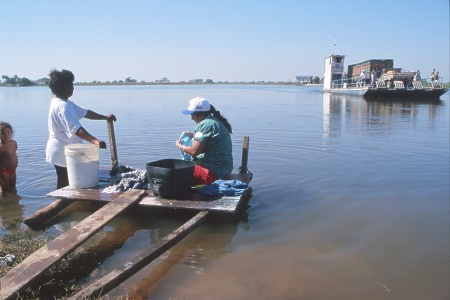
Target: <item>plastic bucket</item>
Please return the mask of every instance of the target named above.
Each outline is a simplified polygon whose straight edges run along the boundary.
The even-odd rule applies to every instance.
[[[99,146],[92,144],[73,144],[65,146],[65,152],[69,183],[70,188],[89,188],[97,186],[99,181]]]

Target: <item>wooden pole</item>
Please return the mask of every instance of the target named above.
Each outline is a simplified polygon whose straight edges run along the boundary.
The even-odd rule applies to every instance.
[[[243,140],[242,159],[241,167],[239,169],[239,173],[242,174],[246,174],[248,171],[247,164],[248,166],[248,161],[249,143],[249,136],[244,136]]]
[[[180,227],[146,250],[132,259],[128,261],[121,267],[112,271],[73,296],[68,299],[70,300],[87,299],[96,299],[104,295],[121,283],[136,273],[148,264],[157,258],[185,237],[205,220],[208,214],[208,211],[200,211],[199,213]]]
[[[116,144],[115,137],[113,120],[108,120],[107,122],[109,139],[111,156],[112,168],[112,174],[116,174],[119,168],[119,164],[118,160]]]

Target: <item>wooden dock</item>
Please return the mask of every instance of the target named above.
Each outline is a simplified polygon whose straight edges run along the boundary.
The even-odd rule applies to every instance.
[[[175,209],[195,210],[199,211],[203,210],[227,213],[235,213],[242,201],[243,201],[252,194],[252,189],[249,187],[243,195],[233,196],[225,196],[214,199],[203,197],[199,194],[194,192],[189,196],[184,199],[169,199],[154,195],[151,190],[147,190],[146,194],[138,205],[144,207],[159,207]],[[77,200],[78,201],[86,201],[109,202],[116,198],[115,193],[108,193],[104,192],[105,188],[79,189],[75,189],[68,187],[67,187],[48,193],[47,196],[69,201]],[[247,173],[245,174],[233,174],[232,178],[244,182],[250,182],[252,178],[252,173]]]
[[[74,189],[67,187],[48,193],[47,196],[59,199],[23,221],[30,227],[36,227],[45,223],[74,202],[79,201],[97,202],[103,204],[101,208],[28,257],[8,272],[4,277],[0,278],[0,300],[16,299],[27,288],[39,282],[44,272],[53,266],[100,230],[113,219],[126,211],[133,206],[197,211],[196,215],[170,234],[148,248],[122,266],[96,281],[70,299],[77,299],[96,298],[100,297],[134,274],[176,244],[203,222],[210,213],[214,212],[230,214],[236,213],[252,196],[252,190],[249,186],[241,196],[226,196],[215,198],[210,198],[203,196],[194,189],[183,199],[168,199],[153,195],[151,190],[131,190],[116,193],[104,192],[109,182],[113,184],[113,180],[106,180],[107,183],[91,189]],[[239,173],[232,175],[232,179],[248,183],[252,180],[253,174],[247,170],[248,148],[249,138],[244,136],[244,143],[242,165],[239,169]],[[112,163],[113,161],[112,171],[118,170],[118,163],[115,145],[111,149]],[[108,129],[110,133],[114,130],[113,125],[108,123]]]

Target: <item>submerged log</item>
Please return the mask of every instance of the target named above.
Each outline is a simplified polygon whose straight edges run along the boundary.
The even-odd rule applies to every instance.
[[[24,219],[23,223],[35,230],[44,228],[46,223],[75,201],[70,199],[58,199],[47,206],[37,211],[28,217]]]

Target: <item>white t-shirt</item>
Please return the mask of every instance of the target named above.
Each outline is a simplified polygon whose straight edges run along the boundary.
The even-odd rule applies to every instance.
[[[75,133],[81,126],[80,119],[85,117],[88,110],[76,104],[70,100],[65,101],[55,97],[51,100],[48,117],[48,121],[49,137],[46,148],[46,161],[49,163],[60,166],[65,167],[67,166],[64,150],[65,145],[77,143],[81,143],[82,139],[78,137]]]

